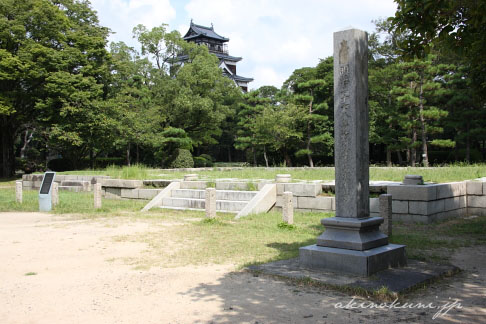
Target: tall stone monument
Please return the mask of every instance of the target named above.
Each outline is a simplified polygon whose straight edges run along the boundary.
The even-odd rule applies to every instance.
[[[304,268],[323,269],[367,276],[389,267],[402,266],[406,264],[405,249],[403,245],[388,244],[388,237],[379,231],[379,226],[383,221],[382,217],[369,217],[369,147],[368,134],[369,130],[368,109],[368,69],[367,64],[368,54],[367,33],[355,28],[334,33],[334,114],[336,217],[322,219],[321,223],[325,226],[325,230],[317,240],[317,244],[300,248],[299,263]]]

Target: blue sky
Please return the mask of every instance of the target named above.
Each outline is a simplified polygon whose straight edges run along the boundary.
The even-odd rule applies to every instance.
[[[108,27],[115,33],[110,37],[110,41],[123,41],[131,46],[138,47],[137,42],[133,40],[131,30],[139,23],[151,28],[166,22],[171,30],[179,30],[183,36],[188,29],[191,17],[197,24],[209,26],[213,23],[216,33],[229,38],[229,51],[231,55],[244,57],[237,65],[237,74],[256,79],[249,86],[254,89],[264,85],[273,85],[279,88],[295,69],[307,66],[315,66],[319,60],[332,55],[332,33],[350,26],[371,32],[375,29],[372,20],[393,16],[397,5],[391,0],[215,0],[91,0],[92,7],[97,11],[102,25]]]

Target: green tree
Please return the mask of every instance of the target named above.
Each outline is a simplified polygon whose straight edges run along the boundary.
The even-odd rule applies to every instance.
[[[432,105],[435,99],[445,93],[442,87],[441,78],[448,66],[436,65],[432,60],[430,56],[424,60],[417,59],[411,62],[402,63],[398,66],[405,72],[401,85],[394,87],[393,93],[396,94],[399,105],[407,110],[407,115],[409,120],[408,127],[411,131],[411,165],[415,167],[416,159],[416,150],[418,131],[420,129],[423,163],[425,167],[429,167],[428,154],[428,134],[441,133],[443,129],[437,121],[448,115],[447,111]],[[455,143],[449,140],[431,140],[430,144],[442,147],[454,147]]]

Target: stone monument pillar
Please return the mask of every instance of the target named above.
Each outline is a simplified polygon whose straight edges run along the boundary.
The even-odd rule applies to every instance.
[[[59,183],[55,182],[53,182],[52,185],[52,205],[55,206],[59,204]]]
[[[294,212],[293,203],[293,193],[291,192],[284,192],[283,195],[283,222],[284,222],[291,225],[293,224],[293,210]]]
[[[15,189],[16,195],[16,202],[21,203],[22,203],[23,199],[23,194],[22,181],[16,181],[16,185]]]
[[[216,189],[214,188],[206,188],[205,197],[205,207],[206,217],[209,218],[215,218],[216,216]]]
[[[321,219],[325,229],[324,233],[318,237],[316,245],[300,248],[300,265],[309,268],[325,269],[362,275],[369,275],[392,266],[400,266],[406,264],[404,246],[388,244],[388,237],[379,231],[379,226],[383,221],[382,217],[369,217],[369,147],[368,134],[369,130],[368,111],[368,70],[367,66],[368,54],[367,33],[356,28],[334,33],[334,117],[336,212],[336,217]]]
[[[101,208],[102,206],[102,184],[100,183],[95,183],[93,192],[94,194],[94,208],[97,209]]]

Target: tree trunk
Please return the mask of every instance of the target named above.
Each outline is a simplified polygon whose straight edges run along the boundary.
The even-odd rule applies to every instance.
[[[130,161],[130,143],[128,143],[126,153],[126,160],[127,166],[131,166]]]
[[[29,134],[29,129],[26,129],[24,133],[24,138],[23,145],[20,151],[20,158],[23,159],[25,158],[25,152],[29,144],[33,138],[33,136],[35,132],[35,127]]]
[[[469,134],[470,130],[470,123],[468,119],[466,126],[467,127],[466,132],[467,130],[466,137],[466,159],[467,163],[470,163],[470,138]]]
[[[90,158],[90,167],[93,171],[95,167],[95,165],[94,161],[95,163],[94,152],[93,147],[91,147],[90,150],[89,154]]]
[[[309,120],[307,123],[307,138],[306,149],[308,153],[307,154],[309,165],[309,167],[313,168],[315,166],[314,165],[311,154],[311,118],[313,111],[312,112],[313,99],[311,99],[309,106]],[[311,97],[313,94],[311,90],[311,92]]]
[[[420,85],[419,104],[419,112],[421,127],[422,148],[423,154],[423,161],[424,167],[428,167],[429,165],[428,157],[427,136],[425,125],[425,120],[423,112],[424,112],[423,99],[423,86],[422,81]]]
[[[269,165],[268,159],[267,155],[266,148],[264,145],[263,150],[264,150],[263,153],[265,161],[266,166],[268,169]]]
[[[232,162],[231,150],[231,146],[228,146],[228,162]]]
[[[253,145],[252,148],[253,162],[253,166],[255,166],[256,168],[257,164],[256,151]]]
[[[417,132],[415,128],[413,128],[412,131],[412,138],[410,160],[411,158],[411,166],[414,167],[416,166],[416,151],[415,144],[417,140]]]
[[[285,147],[283,151],[284,155],[284,156],[286,167],[292,167],[292,164],[291,159],[288,153],[286,148]]]
[[[138,164],[140,163],[139,156],[139,145],[137,142],[136,147],[136,163]]]
[[[5,178],[13,176],[15,172],[15,167],[14,144],[14,134],[13,130],[9,126],[9,122],[5,116],[1,120],[1,130],[0,134],[1,138],[1,142],[0,142],[2,154],[0,177]]]
[[[399,165],[403,165],[403,160],[402,155],[400,151],[396,151]]]
[[[392,153],[390,148],[387,144],[386,149],[386,153],[387,167],[392,167],[391,154]]]

